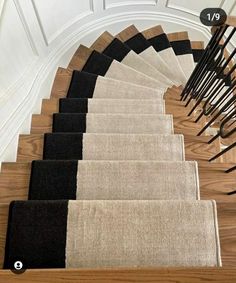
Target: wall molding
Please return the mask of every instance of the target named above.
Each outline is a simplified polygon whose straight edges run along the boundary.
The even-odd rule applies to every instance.
[[[199,17],[200,12],[199,14],[197,13],[193,10],[188,9],[181,6],[179,6],[171,4],[170,3],[171,0],[167,0],[166,4],[166,8],[170,8],[171,9],[180,11],[193,16]],[[216,7],[218,7],[222,8],[224,4],[227,1],[225,0],[221,0],[220,5]]]
[[[103,0],[103,4],[104,10],[108,10],[108,9],[120,7],[126,6],[130,6],[135,5],[135,6],[139,5],[138,6],[142,5],[155,6],[158,4],[159,0],[138,1],[139,2],[130,0],[123,2],[122,1],[112,4],[107,4],[107,0]]]
[[[46,46],[49,46],[55,40],[68,28],[77,22],[81,20],[94,13],[94,5],[93,0],[89,0],[89,7],[88,11],[83,12],[77,15],[77,16],[70,20],[65,24],[51,36],[49,38],[46,33],[40,16],[36,5],[35,0],[31,0],[38,23]]]
[[[49,46],[49,42],[47,37],[42,23],[41,18],[38,12],[38,10],[36,4],[34,0],[31,0],[32,5],[34,10],[35,15],[37,19],[40,29],[41,32],[44,40],[45,45],[48,46]]]
[[[38,51],[35,43],[31,33],[25,17],[20,4],[19,0],[13,0],[14,4],[16,8],[16,10],[18,14],[23,27],[26,34],[32,50],[35,56],[39,56],[39,52]]]
[[[6,0],[0,0],[0,24],[1,22],[1,18],[3,14],[4,7],[5,7]]]
[[[236,1],[232,6],[229,12],[229,15],[231,15],[233,11],[236,7]]]

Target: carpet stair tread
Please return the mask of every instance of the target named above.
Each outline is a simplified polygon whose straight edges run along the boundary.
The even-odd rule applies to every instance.
[[[95,114],[91,113],[87,114],[81,113],[54,113],[53,116],[49,115],[34,115],[32,118],[32,122],[31,133],[63,132],[100,133],[118,133],[123,134],[127,133],[148,134],[174,134],[173,123],[173,117],[170,115],[130,114]]]
[[[113,37],[111,34],[106,31],[99,37],[96,40],[91,46],[91,48],[110,57],[115,59],[120,62],[132,68],[153,78],[159,82],[161,86],[165,87],[167,86],[169,87],[173,85],[173,82],[165,76],[159,71],[140,56],[136,53],[126,44],[125,44],[117,38]]]
[[[92,268],[113,267],[137,267],[182,266],[200,267],[213,266],[221,266],[218,227],[216,212],[216,205],[214,201],[119,201],[77,201],[65,201],[19,201],[11,203],[4,267],[11,268],[14,263],[15,257],[24,257],[29,268],[71,268],[88,267]],[[30,242],[37,231],[37,240]],[[178,222],[178,233],[176,233],[176,222]],[[168,216],[168,222],[162,219]]]
[[[178,86],[182,84],[182,79],[176,78],[176,74],[172,69],[165,61],[160,54],[156,51],[152,45],[137,28],[133,25],[131,25],[122,31],[118,34],[115,36],[131,48],[132,50],[138,54],[145,60],[155,67],[157,70],[170,79]]]
[[[177,57],[183,71],[188,80],[193,71],[195,67],[194,61],[192,48],[191,47],[191,43],[189,39],[188,34],[187,32],[179,32],[177,33],[173,33],[167,34],[167,36],[174,51]]]
[[[162,99],[164,94],[164,90],[158,90],[158,87],[153,88],[149,86],[134,84],[129,83],[131,82],[124,82],[124,80],[117,80],[101,76],[87,72],[73,71],[71,80],[67,95],[68,98],[94,98],[125,99],[154,99],[158,98]],[[119,92],[117,91],[119,88]]]
[[[177,161],[184,161],[185,158],[184,153],[184,144],[182,135],[135,134],[103,134],[59,133],[49,133],[44,135],[44,144],[43,159],[63,159],[106,160],[154,160]]]
[[[119,62],[111,58],[92,49],[85,46],[80,46],[76,54],[77,54],[73,60],[69,65],[69,69],[74,70],[80,70],[97,75],[103,76],[114,79],[143,86],[150,87],[162,91],[166,89],[166,87],[162,87],[159,82],[154,79]],[[81,53],[84,55],[83,62],[81,65]]]
[[[175,77],[184,85],[186,84],[187,80],[187,79],[182,68],[174,51],[166,34],[160,25],[147,29],[142,32],[144,36],[150,43],[159,54],[163,60],[167,63],[167,65],[171,66],[175,65]]]
[[[78,161],[74,160],[62,161],[33,161],[31,171],[31,176],[29,192],[29,199],[43,200],[66,199],[98,199],[117,200],[128,199],[132,200],[143,199],[181,199],[192,200],[200,198],[197,162],[167,162],[145,161]],[[176,184],[176,179],[181,180]]]

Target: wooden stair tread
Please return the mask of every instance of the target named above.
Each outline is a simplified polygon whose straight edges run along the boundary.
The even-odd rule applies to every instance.
[[[54,81],[52,88],[51,95],[51,97],[57,98],[61,98],[66,97],[67,92],[69,87],[72,75],[72,71],[67,69],[62,68],[58,68]]]
[[[57,98],[52,98],[50,99],[43,99],[42,104],[41,110],[41,114],[49,115],[55,113],[57,113],[59,110],[59,99]]]
[[[95,50],[101,53],[102,53],[109,44],[111,44],[111,43],[114,39],[114,37],[108,32],[106,31],[100,35],[91,46],[90,48]]]
[[[164,32],[161,25],[158,25],[147,29],[143,31],[142,32],[143,35],[147,40],[160,35],[164,33]]]
[[[15,275],[10,271],[0,270],[0,277],[4,283],[10,283],[19,282],[30,283],[34,282],[41,283],[61,283],[68,282],[66,283],[83,282],[91,283],[122,282],[126,283],[137,282],[144,282],[149,283],[153,282],[168,283],[198,283],[203,282],[226,283],[234,283],[236,280],[236,269],[232,268],[227,268],[161,268],[143,269],[139,268],[121,269],[73,269],[69,270],[63,269],[49,269],[27,270],[26,272],[20,275]]]
[[[191,48],[194,49],[205,49],[204,41],[191,41]]]
[[[184,31],[180,32],[169,33],[168,32],[167,37],[170,42],[175,41],[189,40],[188,32]]]
[[[37,114],[33,114],[35,115],[32,115],[31,128],[31,134],[40,134],[49,132],[53,132],[52,131],[53,118],[52,115]]]
[[[227,20],[225,24],[230,25],[228,26],[236,27],[236,17],[234,16],[229,16],[228,15]]]
[[[17,157],[17,161],[20,162],[30,161],[40,159],[42,159],[43,153],[43,149],[44,135],[42,134],[33,134],[29,135],[20,135],[19,138],[18,150]]]
[[[233,201],[233,203],[217,202],[218,219],[219,225],[220,240],[222,257],[223,266],[227,266],[228,267],[232,266],[236,266],[236,222],[234,221],[236,210],[236,205]],[[8,204],[0,204],[0,225],[1,229],[0,234],[0,263],[2,263],[4,256],[5,239],[8,217]]]
[[[229,174],[224,173],[224,171],[233,165],[229,163],[209,163],[206,161],[202,161],[196,160],[198,161],[201,198],[204,199],[213,199],[226,202],[231,202],[236,200],[236,195],[229,196],[225,193],[232,191],[236,186],[235,178],[236,176],[236,171]],[[0,188],[1,186],[0,196],[1,202],[5,202],[8,203],[13,200],[26,200],[28,196],[28,192],[30,176],[31,166],[31,162],[23,163],[18,162],[16,163],[11,163],[6,166],[2,165],[3,167],[3,171],[0,175]]]
[[[80,45],[79,47],[72,58],[68,66],[68,69],[71,70],[81,70],[84,66],[91,54],[92,54],[93,51],[94,50],[83,45]]]
[[[138,29],[133,25],[128,26],[126,29],[123,30],[115,36],[117,38],[123,42],[127,41],[139,33]]]
[[[8,204],[4,204],[0,203],[0,267],[4,266],[3,265],[5,250],[6,232],[7,232],[8,216],[9,206]]]

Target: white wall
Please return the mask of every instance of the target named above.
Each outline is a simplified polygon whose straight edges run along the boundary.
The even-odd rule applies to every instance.
[[[128,25],[134,23],[141,29],[154,25],[162,24],[166,32],[171,32],[187,30],[192,40],[203,40],[208,41],[210,35],[208,28],[202,26],[199,20],[200,11],[206,7],[219,6],[226,10],[230,15],[236,15],[236,0],[108,0],[0,0],[0,161],[15,161],[18,133],[29,133],[30,119],[32,113],[39,113],[40,109],[41,99],[49,96],[54,75],[58,66],[66,67],[72,55],[80,43],[89,45],[102,31],[107,30],[113,33],[117,33]]]

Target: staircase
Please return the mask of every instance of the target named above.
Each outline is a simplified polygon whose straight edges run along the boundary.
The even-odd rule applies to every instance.
[[[209,164],[208,160],[222,149],[222,140],[218,138],[209,144],[210,130],[197,137],[198,132],[210,121],[208,116],[195,123],[201,105],[188,117],[189,112],[194,105],[194,100],[185,107],[185,102],[180,100],[184,87],[188,82],[195,67],[204,55],[204,46],[202,42],[190,41],[187,32],[166,34],[160,25],[141,32],[133,25],[115,35],[105,32],[98,37],[91,47],[80,45],[71,60],[67,69],[59,68],[56,74],[50,98],[42,101],[41,114],[32,116],[31,131],[30,135],[20,135],[16,162],[3,162],[0,177],[0,263],[3,268],[0,272],[0,282],[205,282],[236,282],[236,250],[235,195],[227,195],[235,186],[235,172],[226,175],[224,171],[235,164],[234,156],[228,154]],[[11,270],[16,260],[21,260],[26,270],[23,274],[14,274]],[[235,21],[230,18],[230,26],[236,26]]]

